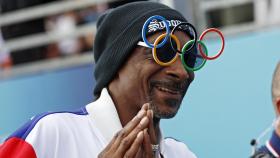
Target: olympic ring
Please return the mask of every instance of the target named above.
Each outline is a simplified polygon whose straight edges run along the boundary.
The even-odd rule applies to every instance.
[[[204,58],[208,60],[213,60],[219,57],[222,53],[224,51],[225,41],[224,37],[221,31],[215,28],[211,28],[207,29],[203,32],[199,38],[200,41],[202,41],[204,36],[209,32],[215,32],[219,34],[221,38],[222,42],[222,46],[220,50],[215,56],[209,57],[203,53],[201,46],[199,44],[199,50],[201,54],[203,57]]]
[[[193,40],[192,40],[188,42],[183,46],[182,50],[183,54],[181,56],[181,60],[183,64],[185,69],[191,71],[195,71],[199,70],[205,65],[206,61],[206,59],[205,58],[201,57],[203,61],[202,62],[199,66],[195,66],[195,65],[194,63],[194,68],[189,67],[186,62],[184,56],[188,51],[186,50],[189,46],[191,44],[196,42]],[[204,47],[206,55],[208,55],[208,51],[206,46],[202,41],[198,40],[197,42]],[[193,54],[190,55],[198,56],[199,55]],[[188,52],[191,53],[193,52]]]
[[[188,71],[196,71],[201,69],[205,64],[207,60],[213,60],[217,58],[221,55],[224,50],[225,44],[225,40],[223,35],[221,31],[215,28],[211,28],[207,29],[198,37],[197,32],[194,26],[187,22],[181,22],[173,25],[174,27],[171,32],[167,20],[163,17],[158,15],[154,15],[147,19],[142,28],[142,38],[144,42],[140,41],[139,40],[138,45],[143,46],[148,48],[152,48],[152,54],[154,59],[156,63],[162,66],[166,66],[170,65],[176,61],[179,55],[185,69]],[[214,56],[210,57],[208,55],[208,50],[206,46],[202,41],[204,37],[208,32],[214,32],[218,33],[221,38],[222,42],[222,46],[218,53]],[[151,22],[155,19],[162,20],[165,26],[161,25],[161,29],[166,28],[166,33],[161,34],[160,36],[156,38],[155,42],[153,44],[149,43],[147,39],[146,34],[148,28],[156,31],[158,25],[156,24],[150,28]],[[184,45],[181,51],[180,40],[175,35],[175,30],[179,28],[181,25],[185,25],[193,31],[194,39],[190,40],[186,43]],[[169,39],[172,50],[168,50],[170,47],[164,49],[175,53],[174,58],[172,53],[167,55],[163,53],[165,56],[158,56],[157,49],[163,46],[167,41],[169,37]],[[195,47],[200,54],[196,54],[191,51]],[[175,48],[173,43],[175,41],[177,48]],[[187,63],[186,59],[187,61],[191,60],[191,63]],[[198,50],[197,49],[196,44],[198,44]],[[193,63],[193,67],[189,65]],[[194,63],[192,61],[192,59],[195,60]],[[167,62],[164,61],[167,60]]]
[[[192,28],[192,29],[194,33],[194,41],[196,41],[192,43],[191,47],[187,50],[185,51],[187,52],[191,50],[196,44],[198,39],[197,38],[197,32],[194,26],[191,24],[187,22],[183,22],[179,24],[172,29],[171,34],[174,34],[175,30],[180,26],[182,25],[186,25]],[[174,48],[174,47],[171,41],[171,37],[170,39],[171,47],[174,51],[180,53],[178,54],[182,54],[184,53],[179,50]]]
[[[147,19],[142,28],[142,36],[143,40],[147,45],[148,46],[151,48],[155,47],[154,46],[153,44],[149,43],[146,37],[146,29],[148,25],[149,25],[152,20],[157,19],[162,20],[164,22],[166,29],[166,34],[168,35],[170,34],[170,30],[167,20],[163,17],[158,15],[154,15]],[[158,45],[157,44],[156,48],[160,48],[161,47],[167,42],[168,38],[168,36],[166,36],[162,42]]]
[[[166,66],[170,65],[175,62],[178,57],[178,56],[177,52],[173,59],[171,60],[170,61],[165,63],[165,62],[160,61],[157,56],[157,52],[156,54],[157,50],[156,51],[157,47],[157,46],[160,40],[162,40],[162,38],[167,37],[168,37],[166,33],[165,33],[161,35],[155,40],[153,49],[152,54],[153,52],[153,57],[156,62],[157,63],[162,66]],[[177,47],[178,48],[180,49],[181,48],[180,43],[180,42],[176,36],[171,34],[170,33],[170,37],[174,39],[176,43]]]

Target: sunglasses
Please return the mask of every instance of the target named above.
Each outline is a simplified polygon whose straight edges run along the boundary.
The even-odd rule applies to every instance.
[[[199,52],[198,47],[198,45],[201,45],[203,50],[206,55],[208,55],[206,46],[203,42],[199,41],[198,40],[196,44],[193,43],[196,41],[192,40],[188,41],[183,47],[182,50],[180,44],[180,43],[178,39],[175,35],[171,34],[169,35],[171,40],[168,40],[162,47],[158,48],[157,47],[158,43],[161,43],[166,36],[166,34],[162,34],[155,40],[154,45],[154,47],[150,49],[152,49],[153,58],[156,63],[162,66],[168,66],[175,62],[178,58],[179,57],[184,67],[187,71],[196,71],[200,69],[205,65],[206,61],[206,59],[197,52]],[[140,40],[137,44],[138,46],[142,46],[147,48],[151,48],[144,42]],[[181,50],[181,53],[176,52],[175,50]]]

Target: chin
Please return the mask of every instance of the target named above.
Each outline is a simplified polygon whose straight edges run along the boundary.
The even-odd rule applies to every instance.
[[[154,113],[154,117],[162,119],[160,118],[166,119],[173,118],[177,113],[180,107],[183,97],[185,93],[181,93],[177,91],[173,91],[166,88],[162,85],[166,85],[164,84],[160,84],[163,86],[159,86],[155,84],[150,84],[152,85],[148,94],[148,100]]]
[[[164,102],[162,103],[158,103],[154,101],[151,101],[151,107],[154,113],[154,117],[162,119],[169,119],[175,117],[180,107],[181,103],[181,101],[173,100],[164,100]]]

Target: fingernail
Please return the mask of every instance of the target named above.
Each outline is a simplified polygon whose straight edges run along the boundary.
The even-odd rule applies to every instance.
[[[149,108],[149,103],[145,103],[144,105],[143,103],[142,109],[144,110],[148,110]]]
[[[148,119],[146,115],[140,122],[141,125],[147,124],[149,120]]]
[[[143,110],[140,110],[137,115],[137,117],[141,119],[145,114],[147,112]]]
[[[143,131],[141,131],[137,134],[137,138],[143,137]]]
[[[148,129],[146,127],[144,130],[144,134],[147,134],[148,133]]]

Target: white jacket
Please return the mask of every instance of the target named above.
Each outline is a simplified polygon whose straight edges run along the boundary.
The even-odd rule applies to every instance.
[[[113,137],[122,127],[114,104],[107,90],[103,88],[100,98],[94,102],[87,105],[78,111],[74,112],[66,112],[48,113],[35,117],[24,126],[8,138],[0,148],[0,157],[11,158],[18,157],[25,158],[95,158],[107,145]],[[160,148],[162,155],[166,158],[196,158],[196,156],[190,151],[186,145],[171,138],[164,139],[161,139]]]

